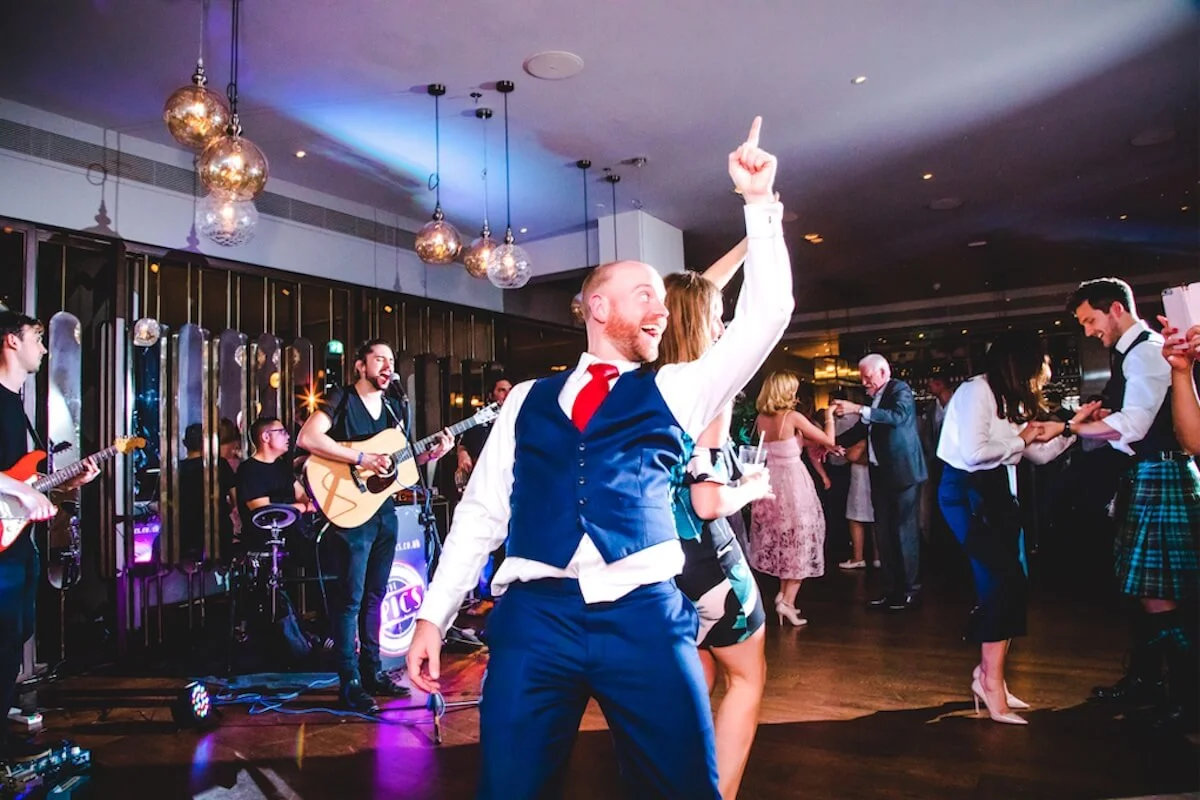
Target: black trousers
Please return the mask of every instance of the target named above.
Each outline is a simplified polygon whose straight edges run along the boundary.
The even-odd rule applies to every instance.
[[[873,466],[870,471],[872,500],[875,517],[875,532],[885,594],[895,599],[916,591],[920,561],[920,536],[918,514],[920,483],[898,487],[889,485],[881,470]]]
[[[393,504],[388,501],[372,518],[359,527],[350,529],[330,528],[334,535],[331,549],[335,551],[337,581],[333,582],[331,617],[339,674],[343,682],[360,678],[362,671],[373,673],[381,668],[380,647],[381,608],[395,554],[398,532],[398,524]]]

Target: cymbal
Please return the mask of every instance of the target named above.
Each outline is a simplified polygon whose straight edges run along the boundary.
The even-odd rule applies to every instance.
[[[286,528],[296,522],[301,513],[293,506],[288,504],[269,504],[252,511],[251,522],[256,528],[265,530]]]

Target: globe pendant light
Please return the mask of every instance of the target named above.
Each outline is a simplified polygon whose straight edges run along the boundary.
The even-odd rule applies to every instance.
[[[465,268],[472,277],[483,279],[487,277],[487,264],[491,254],[498,244],[492,237],[488,220],[488,172],[487,149],[487,122],[493,115],[492,109],[476,107],[475,117],[483,121],[483,165],[482,178],[484,186],[484,217],[480,236],[463,250],[462,259]],[[482,94],[474,91],[471,95],[477,103]]]
[[[238,66],[240,51],[240,0],[232,0],[231,58],[231,79],[227,89],[231,114],[225,134],[211,141],[202,152],[197,167],[201,181],[210,192],[216,193],[222,201],[231,197],[239,200],[251,200],[264,190],[268,177],[269,167],[266,157],[254,143],[243,137],[238,112]]]
[[[258,213],[253,200],[242,200],[232,195],[212,192],[202,200],[196,211],[195,224],[197,233],[219,245],[230,247],[247,244],[254,236],[258,219]]]
[[[193,150],[203,150],[208,143],[222,131],[229,122],[230,112],[224,100],[215,92],[206,87],[207,79],[204,72],[203,59],[197,61],[196,70],[192,77],[192,83],[175,90],[164,103],[163,119],[172,137],[181,144]]]
[[[164,103],[163,120],[173,138],[181,144],[193,150],[202,150],[211,139],[219,135],[229,121],[230,113],[228,106],[219,94],[207,88],[203,60],[203,46],[206,27],[208,0],[201,0],[200,38],[198,59],[191,83],[174,91]]]
[[[590,247],[590,240],[588,228],[588,178],[587,171],[591,166],[591,161],[587,159],[580,159],[576,163],[582,174],[584,219],[583,224],[583,233],[585,241],[585,254],[584,269],[591,268]],[[585,323],[582,293],[577,293],[570,302],[570,310],[573,320],[579,323]]]
[[[444,214],[440,205],[440,111],[439,100],[446,92],[446,86],[439,84],[430,84],[426,89],[435,100],[435,172],[429,179],[430,188],[434,189],[436,193],[435,207],[432,220],[424,225],[416,236],[415,249],[418,255],[425,263],[443,265],[452,263],[458,255],[462,247],[460,235],[453,225],[445,221]]]
[[[503,243],[494,249],[488,260],[487,273],[489,280],[497,287],[503,289],[521,288],[528,282],[532,274],[528,253],[514,243],[511,222],[511,190],[508,95],[516,88],[512,81],[498,81],[497,88],[504,96],[505,142],[506,188],[506,210],[507,218],[506,231]]]

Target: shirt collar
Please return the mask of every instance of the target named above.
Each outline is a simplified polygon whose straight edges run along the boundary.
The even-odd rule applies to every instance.
[[[604,360],[599,358],[588,352],[581,353],[581,355],[575,371],[576,375],[585,373],[589,366],[595,363],[604,363],[613,365],[618,369],[618,373],[622,375],[630,371],[637,369],[643,365],[637,362],[618,360]]]
[[[1124,334],[1120,337],[1116,343],[1115,348],[1118,353],[1124,355],[1132,345],[1135,339],[1144,331],[1150,330],[1148,325],[1142,319],[1137,319]]]

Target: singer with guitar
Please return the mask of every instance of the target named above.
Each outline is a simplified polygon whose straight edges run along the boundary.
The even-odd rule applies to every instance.
[[[407,696],[409,691],[382,670],[379,647],[382,602],[393,561],[398,532],[393,499],[386,497],[368,519],[351,527],[337,527],[336,509],[321,509],[334,524],[330,529],[341,552],[331,611],[341,687],[340,700],[347,709],[371,714],[378,708],[371,695]],[[358,472],[386,475],[398,469],[390,452],[366,452],[355,445],[386,430],[403,428],[403,419],[393,351],[384,339],[372,339],[359,347],[354,359],[355,381],[349,388],[329,390],[317,411],[303,424],[296,444],[317,459],[349,465],[356,481],[362,480],[362,495],[369,495],[367,485]],[[439,459],[454,446],[449,430],[442,432],[433,448],[415,458],[417,464]],[[310,490],[320,506],[322,489],[310,480]]]
[[[34,634],[35,604],[40,566],[38,550],[27,528],[6,548],[0,551],[0,703],[5,715],[14,702],[24,643]],[[35,318],[6,309],[0,311],[0,470],[9,470],[30,450],[27,435],[28,424],[20,392],[29,376],[37,372],[47,351],[43,344],[43,327]],[[0,494],[15,501],[31,520],[48,520],[57,511],[49,498],[22,481],[0,473]],[[21,757],[23,745],[8,740],[7,723],[0,726],[0,760]],[[95,465],[88,460],[78,475],[62,486],[70,490],[92,480],[100,473]]]

